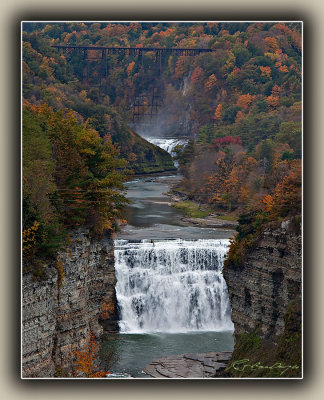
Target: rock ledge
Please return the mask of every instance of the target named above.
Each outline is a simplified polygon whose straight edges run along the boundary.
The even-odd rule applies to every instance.
[[[226,368],[232,356],[232,352],[212,352],[208,353],[192,354],[191,353],[173,356],[169,356],[155,360],[148,364],[143,371],[152,377],[157,378],[210,378],[215,377],[216,373]]]

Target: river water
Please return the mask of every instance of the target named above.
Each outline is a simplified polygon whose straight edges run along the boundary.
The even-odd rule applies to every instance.
[[[128,225],[124,226],[115,240],[115,266],[117,281],[116,292],[120,315],[120,333],[111,335],[103,341],[101,350],[103,367],[111,372],[139,378],[149,378],[142,371],[147,364],[155,359],[169,355],[216,351],[231,351],[234,345],[233,338],[233,326],[226,284],[221,273],[224,257],[227,252],[232,231],[186,226],[182,221],[183,213],[170,205],[168,196],[164,194],[168,191],[171,183],[181,178],[177,176],[158,176],[152,177],[138,178],[128,183],[128,197],[132,202],[127,211]]]

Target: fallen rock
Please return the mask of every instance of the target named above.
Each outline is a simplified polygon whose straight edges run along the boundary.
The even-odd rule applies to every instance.
[[[153,361],[146,366],[143,371],[152,377],[157,378],[211,378],[217,376],[215,375],[227,367],[228,363],[232,356],[232,352],[209,352],[211,353],[189,354],[185,354],[165,357]]]

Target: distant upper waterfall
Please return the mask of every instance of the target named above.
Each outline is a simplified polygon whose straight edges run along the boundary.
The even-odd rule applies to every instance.
[[[175,155],[173,149],[178,145],[183,145],[185,144],[189,141],[185,139],[169,138],[160,138],[146,137],[145,139],[151,143],[155,145],[160,147],[168,152],[173,156]]]
[[[120,332],[177,332],[231,330],[233,326],[226,284],[221,273],[223,265],[223,261],[229,245],[229,239],[211,240],[178,240],[160,240],[153,243],[149,240],[144,240],[136,242],[125,240],[115,240],[115,265],[117,281],[116,292],[121,315],[120,322]]]

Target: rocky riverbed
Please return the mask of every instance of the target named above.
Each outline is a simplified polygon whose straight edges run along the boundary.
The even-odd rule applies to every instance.
[[[230,221],[222,220],[218,218],[211,215],[203,218],[197,218],[185,217],[181,218],[181,222],[186,225],[192,225],[205,228],[226,229],[235,230],[235,227],[238,225],[236,221]]]

